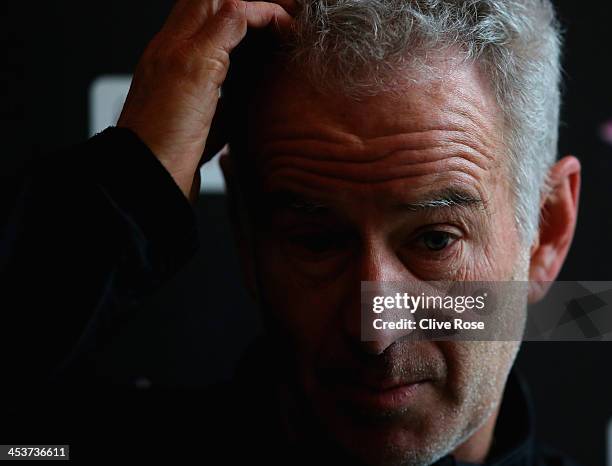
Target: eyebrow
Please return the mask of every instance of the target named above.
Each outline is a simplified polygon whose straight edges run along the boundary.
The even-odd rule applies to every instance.
[[[414,212],[418,211],[436,209],[455,207],[467,207],[471,209],[482,209],[485,205],[484,201],[479,197],[473,195],[469,192],[463,189],[451,188],[447,188],[430,193],[421,200],[414,202],[397,204],[398,208]]]
[[[398,203],[394,206],[399,209],[414,212],[436,209],[459,207],[467,207],[471,209],[479,209],[484,208],[484,201],[480,198],[463,189],[451,188],[446,188],[441,190],[430,193],[421,200],[407,203],[405,202]],[[329,213],[332,209],[327,205],[321,202],[307,198],[299,194],[292,191],[277,191],[264,194],[265,204],[272,209],[288,209],[305,214],[314,215]]]
[[[309,214],[320,214],[328,212],[331,210],[328,206],[320,202],[305,197],[292,191],[277,191],[264,194],[264,198],[265,204],[272,209],[288,209],[299,212]]]

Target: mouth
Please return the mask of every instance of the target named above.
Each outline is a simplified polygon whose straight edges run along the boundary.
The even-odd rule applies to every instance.
[[[391,411],[402,410],[407,408],[414,403],[424,386],[425,381],[394,385],[386,388],[376,388],[357,385],[346,387],[344,391],[345,399],[353,404],[369,410]]]
[[[339,382],[333,385],[333,391],[337,399],[368,412],[393,412],[402,411],[415,404],[421,394],[425,390],[429,380],[425,379],[413,380],[407,380],[396,377],[391,377],[380,379],[374,379],[370,378]]]

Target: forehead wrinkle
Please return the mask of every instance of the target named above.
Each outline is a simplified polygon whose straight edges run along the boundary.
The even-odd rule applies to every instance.
[[[456,147],[449,145],[433,149],[423,150],[399,150],[373,161],[369,160],[356,162],[341,160],[334,160],[288,155],[280,155],[267,160],[263,172],[264,177],[278,177],[287,176],[287,172],[293,171],[333,179],[367,183],[376,183],[404,178],[410,178],[455,170],[462,171],[480,178],[487,169],[485,161],[470,149],[462,146]]]
[[[391,179],[364,182],[360,180],[354,180],[336,176],[319,175],[290,167],[283,169],[282,176],[277,175],[268,177],[268,182],[264,187],[264,191],[271,191],[287,189],[292,189],[300,191],[305,195],[318,198],[326,193],[336,197],[349,197],[352,191],[359,193],[383,192],[387,190],[388,194],[400,191],[404,192],[411,188],[417,192],[431,185],[443,185],[450,176],[454,185],[464,186],[476,191],[486,205],[486,199],[478,177],[463,170],[448,170],[443,172],[444,180],[440,180],[441,172],[434,172]],[[411,178],[421,178],[422,182],[418,185],[409,186],[406,182],[401,184],[402,189],[398,189],[397,182],[399,178],[408,181]]]
[[[426,149],[453,143],[464,146],[492,161],[499,158],[494,157],[500,148],[492,122],[493,118],[466,93],[454,87],[450,96],[446,95],[442,100],[439,94],[432,94],[431,98],[406,114],[400,111],[395,119],[371,117],[381,123],[374,127],[362,125],[363,116],[358,116],[354,126],[341,109],[331,109],[315,118],[308,114],[297,116],[283,112],[272,121],[268,119],[264,127],[256,133],[255,155],[263,159],[289,154],[315,159],[345,159],[357,164],[383,158],[403,145],[410,149]],[[432,115],[429,109],[437,107],[437,114]],[[402,102],[395,102],[396,107]]]
[[[346,145],[317,140],[304,141],[297,138],[287,138],[271,141],[264,147],[266,156],[259,158],[264,178],[273,180],[287,178],[305,180],[313,186],[322,185],[334,186],[338,190],[353,188],[357,185],[379,184],[396,181],[403,178],[407,182],[443,174],[458,174],[465,179],[469,177],[479,192],[485,175],[489,172],[493,155],[487,153],[485,144],[473,139],[462,129],[448,126],[422,129],[401,134],[381,135],[366,140],[364,144]]]
[[[470,146],[459,143],[446,143],[426,149],[399,149],[382,155],[376,158],[345,160],[339,160],[324,158],[319,155],[278,155],[265,161],[265,172],[280,170],[286,167],[292,167],[323,175],[337,176],[355,179],[361,178],[365,181],[372,181],[383,176],[380,172],[395,171],[401,178],[407,167],[412,167],[419,173],[425,170],[433,164],[443,165],[443,168],[462,163],[484,171],[488,171],[487,162],[488,158]],[[378,174],[374,171],[378,169]]]
[[[471,96],[469,92],[465,92],[461,87],[456,87],[439,108],[441,121],[439,125],[447,129],[448,141],[461,143],[474,149],[487,157],[494,159],[493,155],[500,149],[501,140],[500,131],[503,127],[503,123],[500,119],[501,112],[492,112],[490,105],[487,105],[486,96],[480,95],[478,99]]]
[[[334,144],[347,144],[359,145],[363,139],[349,132],[334,128],[333,125],[321,120],[315,120],[316,126],[310,127],[310,122],[307,118],[303,118],[296,122],[296,120],[286,117],[280,122],[268,121],[263,129],[257,132],[254,137],[257,145],[262,148],[279,143],[297,142],[322,142]]]
[[[438,125],[453,131],[456,141],[472,147],[482,154],[495,160],[496,165],[501,163],[500,158],[493,155],[505,149],[503,133],[505,126],[505,120],[503,112],[498,103],[492,88],[490,80],[483,76],[480,67],[474,64],[472,67],[474,72],[467,80],[462,79],[456,80],[452,79],[453,73],[449,75],[451,79],[440,79],[430,86],[424,86],[423,91],[434,104],[438,113],[437,117]]]
[[[495,159],[493,152],[487,144],[459,129],[431,128],[403,133],[396,133],[389,135],[382,135],[357,142],[359,138],[354,138],[350,144],[332,142],[314,138],[293,137],[290,135],[268,141],[262,145],[257,155],[264,163],[268,160],[289,155],[306,159],[325,161],[340,161],[358,164],[376,162],[400,152],[424,152],[442,148],[457,147],[457,154],[473,155],[473,157],[465,157],[476,163],[477,156],[490,161]]]

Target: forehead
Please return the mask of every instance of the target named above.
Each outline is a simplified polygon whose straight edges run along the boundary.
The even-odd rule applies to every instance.
[[[284,70],[270,76],[256,100],[251,115],[249,147],[263,185],[273,189],[279,189],[278,184],[290,184],[315,196],[343,188],[357,197],[383,191],[385,197],[415,197],[432,184],[463,184],[484,196],[485,184],[499,177],[505,157],[501,141],[503,118],[486,80],[475,65],[448,60],[438,60],[436,77],[406,83],[394,93],[384,93],[355,100],[342,94],[322,94],[306,80],[298,70]]]
[[[382,93],[357,100],[344,96],[342,92],[322,94],[306,80],[302,71],[279,64],[268,71],[252,113],[251,125],[255,128],[256,143],[264,143],[284,132],[296,134],[307,133],[312,126],[317,132],[324,125],[330,132],[346,130],[356,138],[366,139],[406,131],[416,131],[435,128],[451,128],[456,126],[473,130],[473,135],[487,136],[486,131],[491,129],[496,130],[502,119],[488,82],[475,64],[456,60],[452,55],[440,57],[431,63],[434,71],[429,75],[425,72],[419,74],[416,80],[407,82],[397,88],[395,93]],[[343,83],[337,83],[340,89]]]

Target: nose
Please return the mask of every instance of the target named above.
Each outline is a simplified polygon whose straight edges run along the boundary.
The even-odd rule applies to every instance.
[[[395,296],[394,290],[399,290],[397,283],[415,279],[406,267],[391,248],[382,242],[371,241],[363,247],[354,269],[355,273],[354,285],[351,290],[351,297],[343,312],[343,324],[345,332],[350,341],[351,346],[362,352],[373,355],[381,354],[396,341],[409,334],[412,330],[406,329],[399,330],[386,328],[380,329],[374,329],[375,319],[382,319],[388,321],[402,318],[411,319],[411,312],[401,311],[384,311],[380,313],[374,313],[372,297],[377,296]]]

